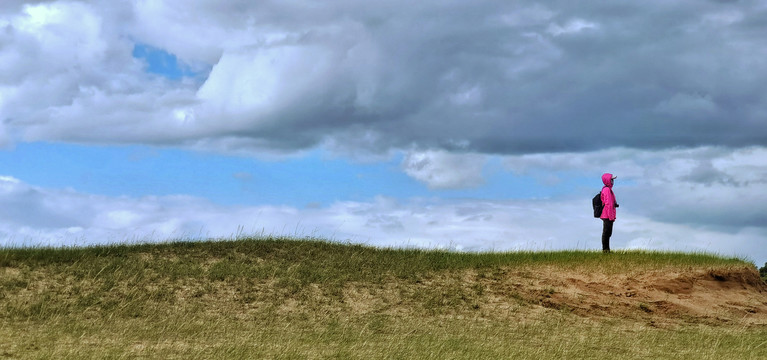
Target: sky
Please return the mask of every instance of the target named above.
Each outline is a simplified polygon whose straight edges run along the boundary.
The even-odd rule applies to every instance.
[[[760,266],[767,261],[767,22],[767,1],[556,1],[288,1],[146,0],[86,1],[3,0],[0,13],[0,246],[65,246],[273,235],[317,238],[376,246],[481,251],[601,249],[601,221],[593,218],[590,200],[602,187],[601,175],[607,171],[618,176],[614,188],[619,206],[611,248],[705,252],[744,258]]]

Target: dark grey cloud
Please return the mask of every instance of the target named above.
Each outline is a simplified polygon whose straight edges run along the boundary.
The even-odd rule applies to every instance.
[[[319,142],[324,137],[352,140],[369,131],[375,134],[373,149],[412,146],[427,148],[461,149],[489,153],[512,153],[581,150],[618,146],[649,148],[710,145],[743,146],[767,141],[767,123],[761,121],[766,100],[760,89],[767,78],[767,69],[758,59],[765,55],[759,36],[766,28],[754,20],[766,13],[757,3],[735,5],[687,3],[625,4],[607,3],[589,6],[564,2],[544,5],[517,3],[513,6],[490,2],[464,4],[456,3],[411,11],[403,10],[372,24],[364,20],[367,9],[359,9],[349,15],[358,19],[383,58],[371,107],[355,106],[353,94],[318,117],[320,121],[287,123],[278,129],[313,136]],[[524,11],[540,14],[523,21],[513,16]]]
[[[428,149],[503,154],[592,150],[617,146],[651,149],[713,145],[736,147],[767,144],[767,94],[762,89],[767,80],[767,49],[763,45],[767,8],[762,1],[589,2],[425,1],[415,2],[391,1],[265,2],[197,2],[122,2],[115,8],[96,2],[46,2],[59,15],[43,18],[50,26],[32,26],[29,9],[17,4],[3,8],[0,59],[4,64],[2,109],[5,135],[13,141],[54,140],[108,143],[146,143],[198,146],[235,151],[292,151],[321,146],[348,153],[381,153],[393,149]],[[205,81],[166,81],[148,76],[129,52],[135,43],[149,44],[176,54],[181,62],[212,68]],[[79,16],[89,21],[71,21]]]

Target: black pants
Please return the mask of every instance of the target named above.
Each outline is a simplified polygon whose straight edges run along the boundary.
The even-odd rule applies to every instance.
[[[601,219],[603,220],[603,224],[602,243],[603,251],[608,251],[610,250],[609,241],[613,231],[613,228],[614,220],[605,219]]]

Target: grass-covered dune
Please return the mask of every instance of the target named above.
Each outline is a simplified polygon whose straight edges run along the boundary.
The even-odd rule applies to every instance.
[[[752,264],[741,259],[702,254],[633,251],[608,254],[584,251],[477,253],[376,248],[320,241],[269,238],[221,241],[69,248],[0,249],[0,358],[171,358],[400,359],[602,358],[767,359],[767,289]]]

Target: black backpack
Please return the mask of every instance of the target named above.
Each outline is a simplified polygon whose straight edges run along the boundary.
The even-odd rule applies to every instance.
[[[592,204],[595,218],[600,218],[603,210],[604,206],[601,199],[601,191],[597,194],[596,194],[592,200]]]

